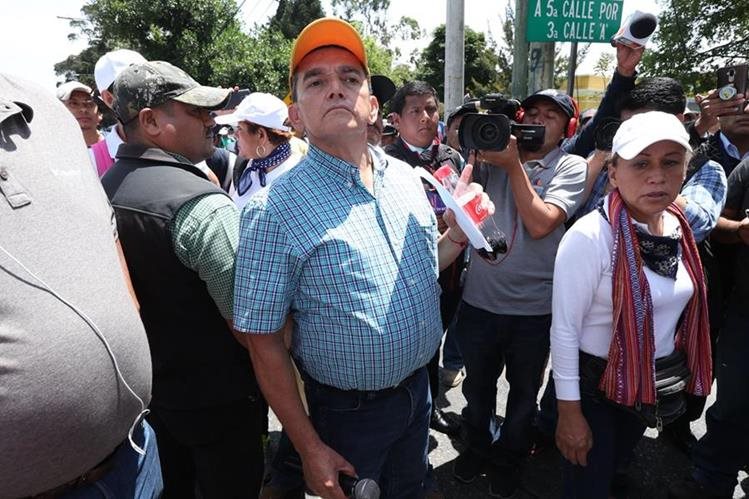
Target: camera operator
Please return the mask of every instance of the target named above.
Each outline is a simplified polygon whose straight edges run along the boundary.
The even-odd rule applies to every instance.
[[[469,446],[455,461],[454,476],[461,481],[468,484],[478,476],[484,463],[490,464],[489,475],[492,496],[510,497],[519,487],[520,467],[531,445],[531,427],[536,408],[536,399],[549,350],[549,332],[551,320],[551,296],[554,256],[564,231],[564,223],[575,211],[581,200],[586,178],[586,164],[583,158],[565,153],[559,146],[563,139],[574,135],[579,113],[574,99],[556,90],[551,89],[538,92],[522,101],[523,114],[518,121],[524,125],[543,125],[545,129],[543,143],[534,147],[519,145],[513,136],[503,151],[480,151],[481,166],[474,180],[482,184],[497,206],[493,221],[507,233],[508,251],[495,259],[485,258],[474,250],[463,290],[463,298],[456,317],[459,345],[464,358],[467,376],[463,383],[463,392],[467,401],[464,417]],[[497,379],[506,365],[510,388],[505,419],[500,433],[495,417]],[[491,220],[483,224],[491,227]]]

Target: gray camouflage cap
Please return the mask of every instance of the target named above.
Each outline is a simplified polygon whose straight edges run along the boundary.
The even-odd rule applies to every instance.
[[[223,106],[227,100],[232,90],[205,86],[201,85],[181,69],[167,62],[161,61],[150,61],[144,63],[131,65],[121,72],[114,82],[113,93],[115,98],[114,107],[115,114],[122,123],[128,123],[137,117],[140,110],[147,108],[155,108],[171,100],[209,109],[217,109]]]

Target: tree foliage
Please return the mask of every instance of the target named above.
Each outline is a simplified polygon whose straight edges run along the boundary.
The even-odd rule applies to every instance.
[[[150,60],[166,60],[180,67],[202,82],[217,83],[213,78],[211,62],[225,51],[240,32],[240,23],[236,18],[237,4],[232,0],[110,0],[91,0],[81,8],[86,21],[73,23],[91,42],[91,47],[108,50],[125,47],[138,51]]]
[[[662,10],[659,16],[659,25],[653,37],[655,49],[646,51],[641,66],[643,74],[655,76],[667,76],[675,78],[681,82],[689,92],[701,92],[714,88],[716,84],[715,69],[728,64],[746,60],[748,56],[747,47],[749,43],[749,18],[746,1],[728,0],[712,0],[708,1],[690,0],[658,0]]]
[[[499,77],[499,64],[496,44],[491,38],[487,39],[485,35],[466,27],[464,32],[465,46],[465,91],[476,97],[491,92],[506,91],[506,87],[502,87]],[[430,83],[437,91],[439,95],[444,95],[445,40],[446,27],[443,23],[434,30],[432,40],[422,53],[418,66],[416,77]]]
[[[505,9],[505,14],[503,18],[500,18],[501,28],[501,40],[502,44],[498,47],[498,83],[503,92],[509,94],[511,88],[514,45],[514,28],[515,18],[513,9],[509,2]]]
[[[602,52],[593,68],[594,73],[604,79],[604,85],[606,86],[608,83],[608,78],[611,73],[612,67],[616,61],[616,57],[612,53],[608,52]]]
[[[292,40],[296,38],[303,28],[312,21],[325,16],[325,13],[321,5],[319,0],[280,0],[275,14],[269,22],[269,28],[281,32],[285,38]]]
[[[335,14],[339,17],[348,21],[358,21],[363,35],[368,35],[377,34],[382,44],[386,46],[390,43],[390,28],[387,14],[390,6],[390,0],[331,0],[331,5]],[[381,38],[384,33],[385,38]]]
[[[230,51],[226,52],[224,56],[216,58],[212,63],[213,74],[215,81],[220,82],[224,86],[232,86],[236,85],[255,91],[267,92],[283,98],[289,90],[288,75],[290,54],[293,41],[288,39],[280,32],[272,29],[258,28],[248,35],[238,36]]]
[[[93,70],[96,60],[106,52],[118,48],[128,48],[138,51],[148,60],[165,60],[183,69],[203,84],[219,86],[240,86],[270,92],[283,97],[287,91],[288,65],[291,42],[278,31],[265,28],[257,29],[248,34],[242,31],[242,24],[237,17],[238,7],[234,0],[89,0],[82,8],[83,19],[70,22],[77,32],[71,37],[84,36],[89,40],[89,46],[79,54],[71,56],[55,65],[55,71],[69,79],[75,77],[87,83],[93,83]]]
[[[82,9],[83,18],[70,22],[75,31],[70,37],[86,37],[90,45],[80,53],[69,57],[55,65],[56,72],[68,79],[78,79],[88,84],[94,85],[93,71],[95,63],[102,54],[117,48],[128,48],[138,51],[148,60],[165,60],[183,69],[203,84],[219,86],[239,86],[284,96],[288,90],[288,63],[293,40],[307,23],[325,15],[319,0],[280,0],[275,15],[263,26],[257,26],[246,33],[237,15],[239,6],[235,0],[88,0]],[[411,67],[393,62],[401,55],[396,48],[389,48],[372,27],[385,24],[389,1],[363,2],[338,0],[339,7],[345,5],[351,19],[360,19],[358,25],[364,33],[372,72],[389,76],[398,84],[413,78]],[[404,18],[388,28],[391,37],[412,38],[420,36],[421,32],[415,19]]]

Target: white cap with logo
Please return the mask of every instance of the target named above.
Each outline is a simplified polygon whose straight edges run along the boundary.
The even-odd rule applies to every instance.
[[[235,125],[240,122],[245,121],[253,123],[272,129],[284,131],[291,131],[287,125],[288,115],[288,107],[282,100],[269,93],[254,92],[250,94],[242,100],[233,113],[219,116],[215,118],[216,123],[220,125]]]
[[[82,92],[87,94],[90,96],[92,93],[92,88],[80,82],[76,81],[69,81],[62,84],[57,87],[56,92],[57,98],[62,101],[65,101],[69,100],[73,92]]]
[[[658,111],[651,111],[637,114],[622,123],[613,138],[612,153],[616,154],[626,160],[630,160],[652,144],[662,141],[673,141],[683,146],[690,153],[692,149],[689,143],[689,136],[683,124],[674,115]]]
[[[107,53],[100,57],[96,63],[94,73],[96,84],[99,92],[106,90],[111,86],[121,71],[133,64],[139,64],[147,62],[145,58],[137,52],[126,49],[119,49]]]

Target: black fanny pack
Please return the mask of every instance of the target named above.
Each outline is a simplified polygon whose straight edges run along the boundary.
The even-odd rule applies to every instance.
[[[607,366],[607,360],[583,352],[579,352],[580,393],[606,402],[635,415],[647,426],[659,430],[685,413],[687,408],[685,390],[689,381],[691,374],[687,366],[686,357],[682,351],[675,351],[671,354],[655,361],[655,378],[656,404],[643,404],[637,403],[633,406],[625,406],[608,399],[598,387],[602,376]]]

